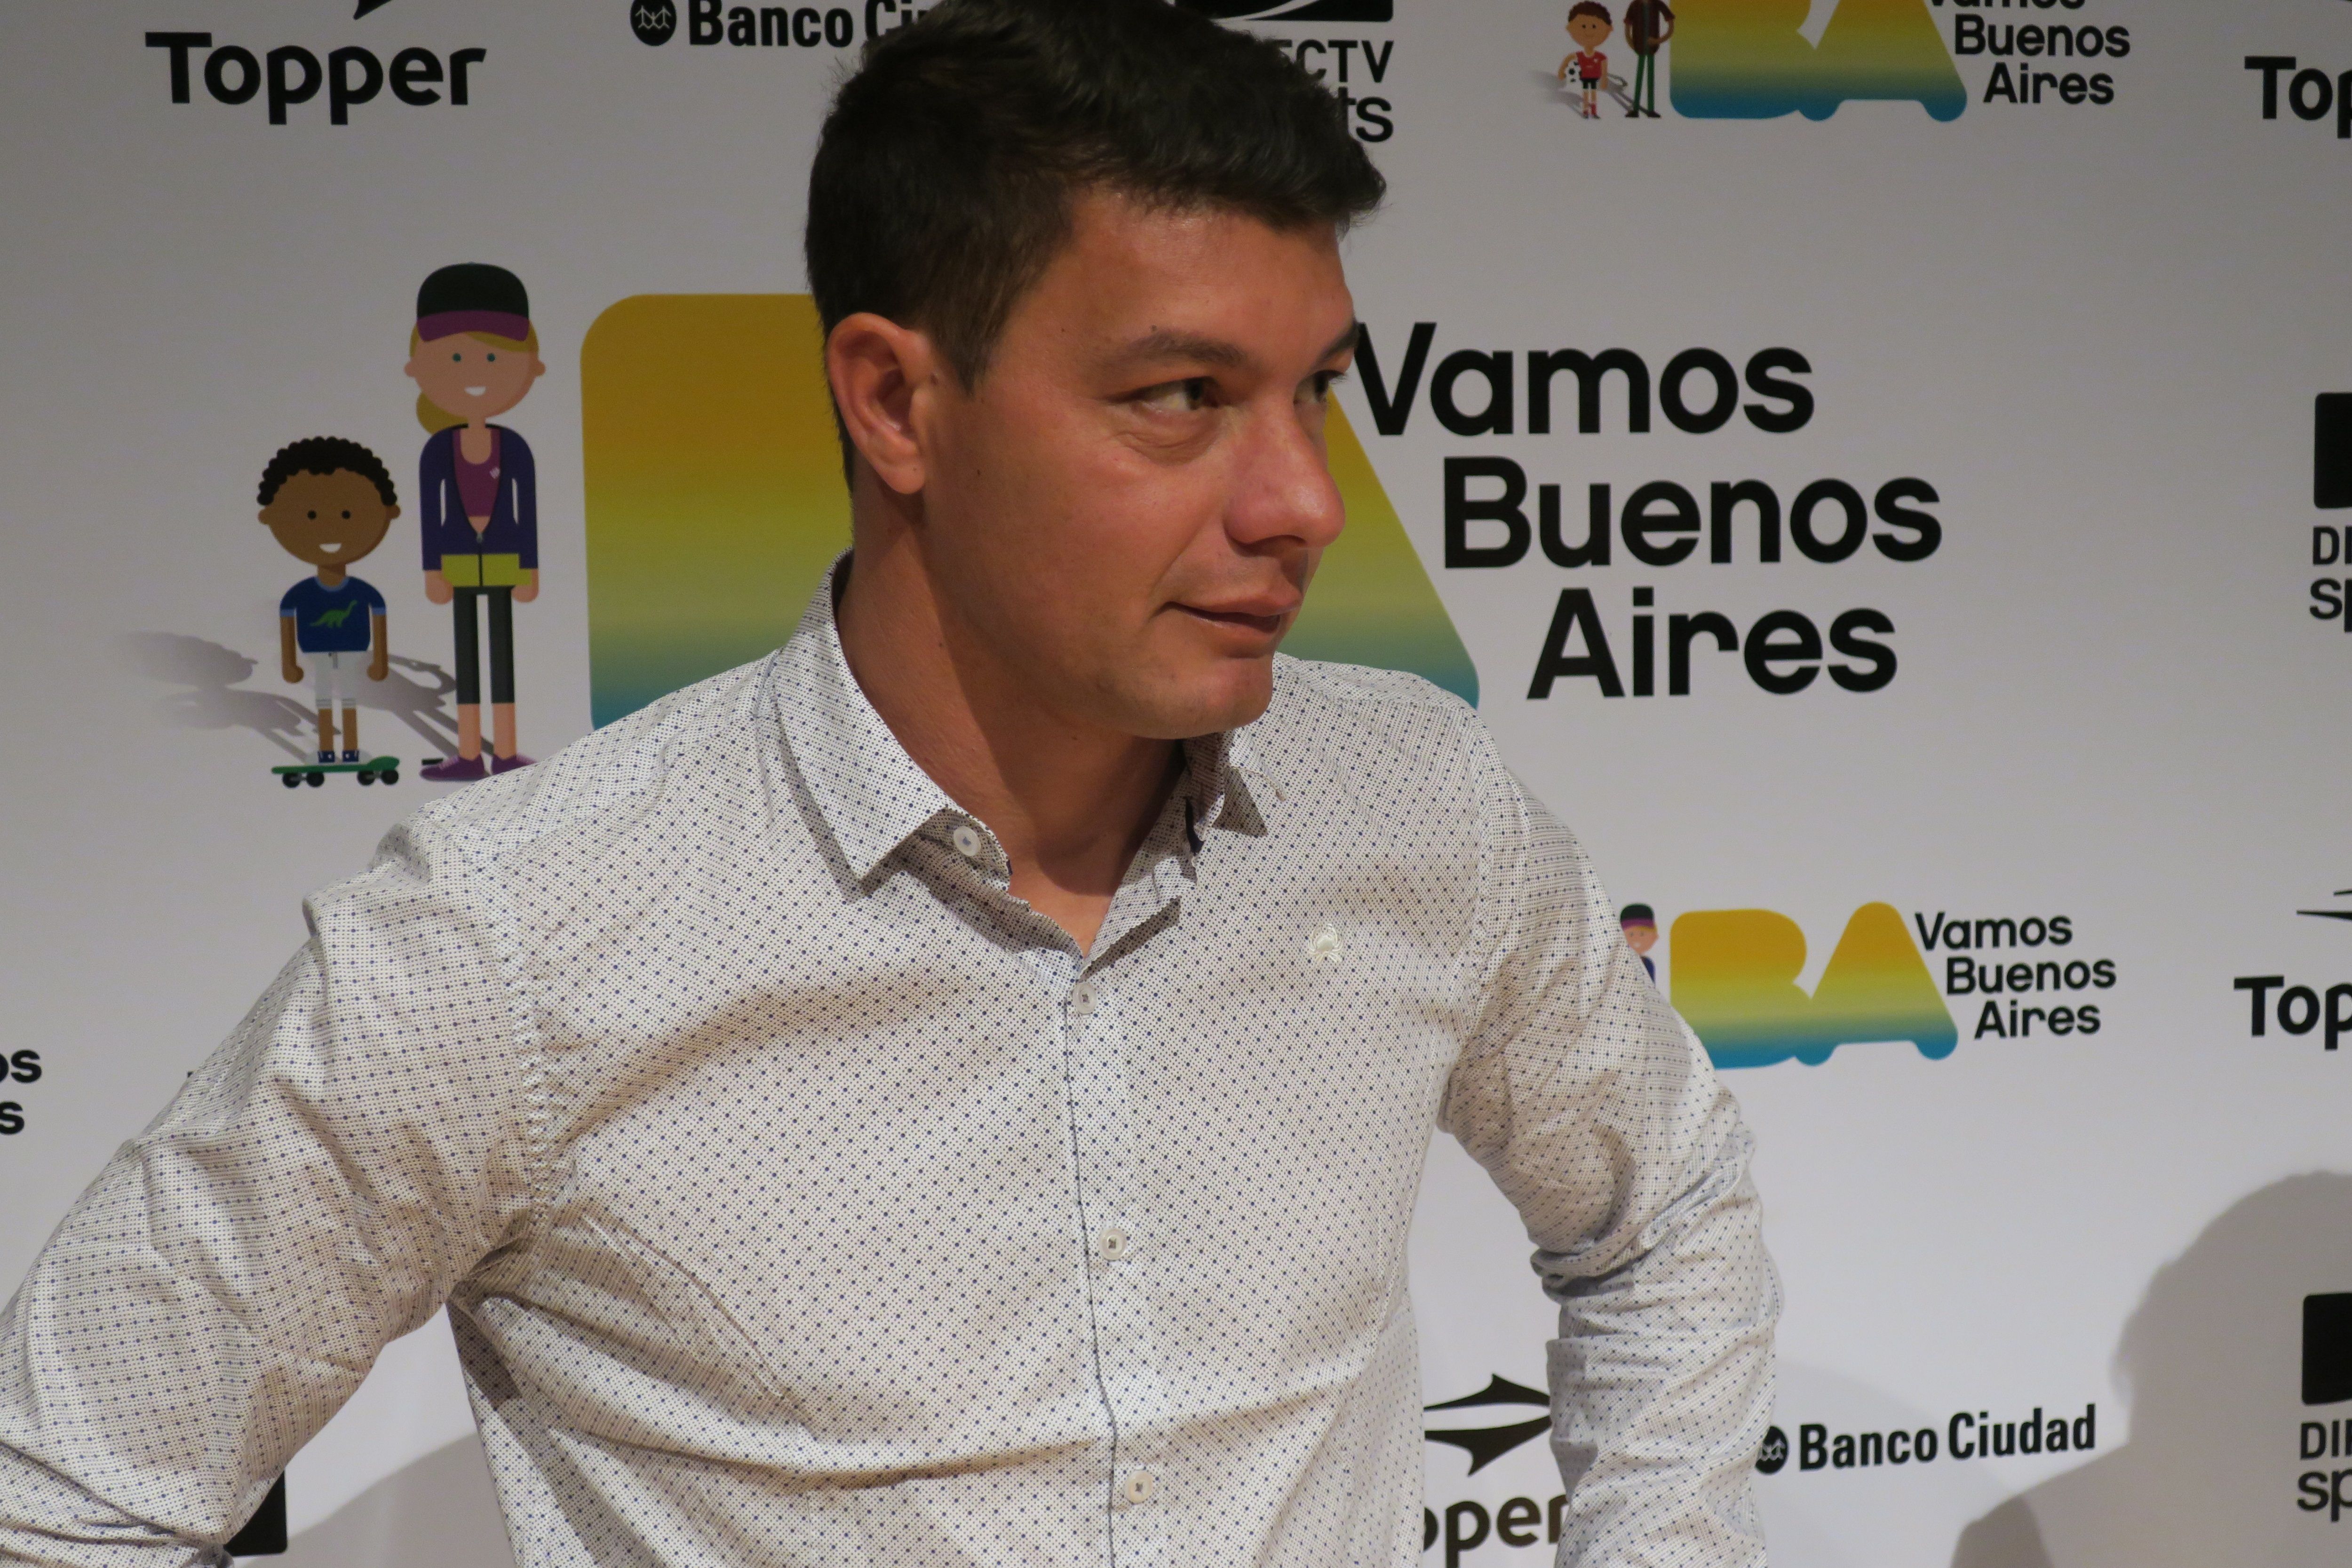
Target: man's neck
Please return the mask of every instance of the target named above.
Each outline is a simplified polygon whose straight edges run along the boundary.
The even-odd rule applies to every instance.
[[[914,542],[903,535],[857,554],[835,616],[845,658],[862,690],[912,759],[961,807],[989,826],[1010,858],[1012,891],[1063,927],[1083,951],[1090,949],[1126,869],[1181,774],[1182,752],[1178,743],[1105,731],[1044,707],[983,647],[946,623]]]

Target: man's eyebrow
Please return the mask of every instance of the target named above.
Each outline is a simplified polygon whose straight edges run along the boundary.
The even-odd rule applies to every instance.
[[[1112,355],[1117,363],[1186,362],[1223,368],[1247,365],[1252,356],[1244,348],[1228,341],[1175,329],[1158,328],[1129,342]]]
[[[1238,344],[1203,334],[1163,328],[1155,329],[1125,346],[1112,357],[1119,363],[1185,362],[1220,368],[1243,367],[1254,363],[1252,354]],[[1319,363],[1354,347],[1360,331],[1360,323],[1352,321],[1315,357]]]

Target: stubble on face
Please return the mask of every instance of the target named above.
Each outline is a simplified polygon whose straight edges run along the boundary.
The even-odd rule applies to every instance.
[[[1256,718],[1270,699],[1273,653],[1297,616],[1318,561],[1343,521],[1321,442],[1326,391],[1352,354],[1355,317],[1330,227],[1279,229],[1232,211],[1159,209],[1098,191],[1076,199],[1070,238],[1013,311],[976,387],[947,386],[934,405],[922,526],[924,563],[953,659],[968,685],[1000,685],[1000,696],[1052,709],[1074,725],[1166,741],[1227,729]]]

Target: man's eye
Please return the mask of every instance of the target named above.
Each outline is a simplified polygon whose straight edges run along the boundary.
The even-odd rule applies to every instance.
[[[1166,384],[1148,389],[1138,395],[1136,402],[1158,412],[1181,413],[1196,411],[1205,405],[1210,384],[1206,377],[1197,377]]]
[[[1327,402],[1331,387],[1343,377],[1344,373],[1336,371],[1318,372],[1305,385],[1304,392],[1308,399],[1318,404]]]

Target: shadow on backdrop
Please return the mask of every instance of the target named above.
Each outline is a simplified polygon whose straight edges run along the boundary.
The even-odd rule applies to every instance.
[[[264,738],[294,761],[308,761],[314,754],[316,717],[306,687],[281,692],[243,687],[262,668],[257,660],[217,643],[181,633],[129,633],[116,639],[115,647],[126,667],[153,681],[180,688],[157,699],[153,709],[163,722],[174,728],[207,730],[246,729]],[[456,747],[456,732],[443,709],[456,684],[453,677],[436,664],[397,655],[391,657],[392,671],[383,682],[362,681],[362,710],[387,713],[401,721],[426,745],[446,754]],[[382,735],[362,727],[362,742],[381,746]]]
[[[513,1568],[513,1560],[478,1436],[470,1435],[433,1452],[367,1489],[326,1519],[293,1537],[284,1556],[249,1561],[289,1568]]]
[[[2156,1276],[2126,1328],[2116,1363],[2130,1407],[2130,1439],[2116,1450],[2016,1496],[1967,1527],[1958,1543],[1952,1568],[2312,1568],[2352,1561],[2352,1508],[2340,1521],[2298,1508],[2297,1476],[2352,1466],[2352,1458],[2301,1460],[2301,1424],[2352,1416],[2352,1403],[2306,1408],[2301,1402],[2303,1304],[2305,1295],[2352,1290],[2352,1175],[2308,1174],[2276,1183],[2233,1205]]]

